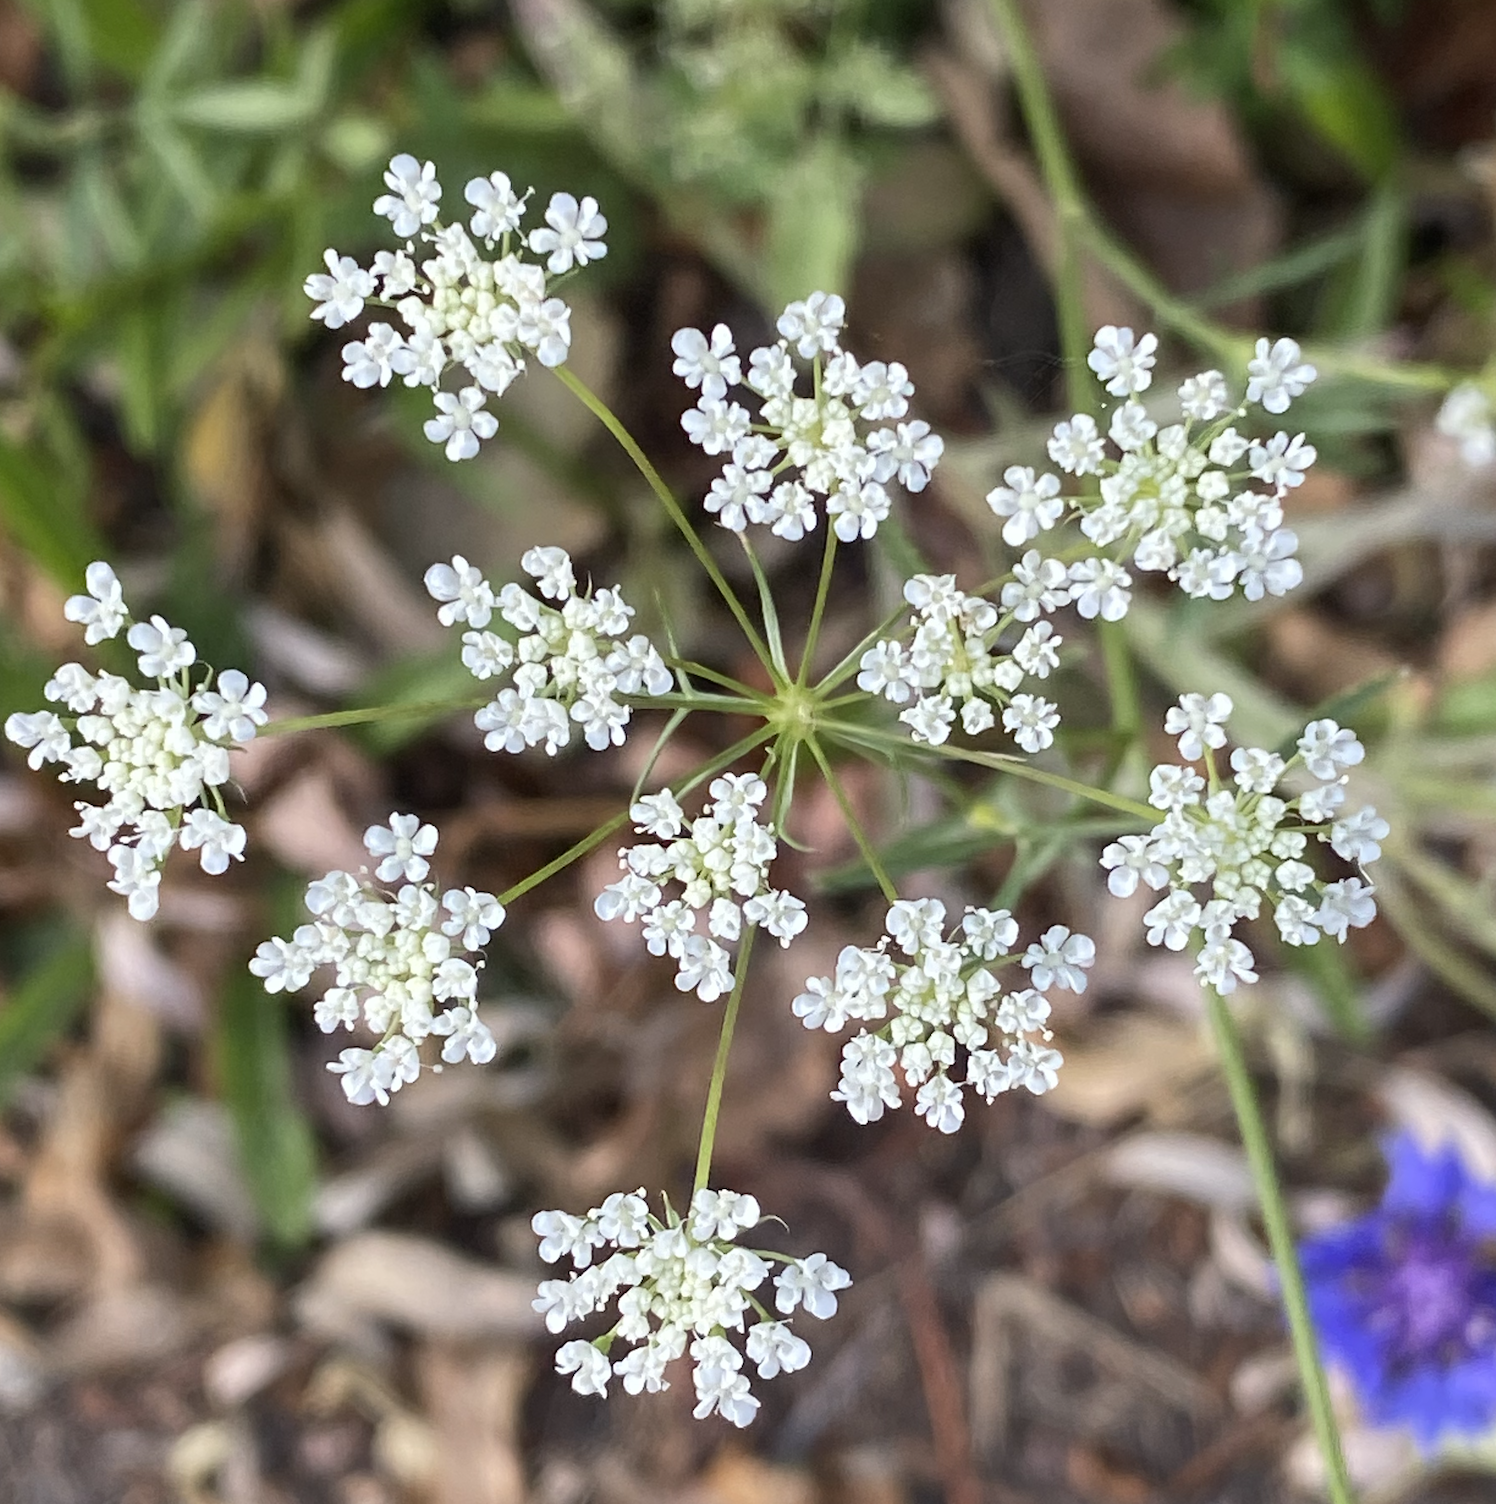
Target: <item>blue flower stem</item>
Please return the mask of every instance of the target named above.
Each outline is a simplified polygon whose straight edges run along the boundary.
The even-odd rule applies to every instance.
[[[628,430],[602,399],[565,366],[554,368],[553,373],[599,420],[624,450],[656,496],[713,583],[760,661],[773,674],[775,670],[766,644],[748,616],[745,609],[671,491]]]
[[[1202,987],[1212,1032],[1250,1166],[1274,1261],[1306,1404],[1325,1467],[1328,1495],[1333,1504],[1355,1504],[1355,1495],[1347,1473],[1338,1428],[1310,1313],[1296,1246],[1269,1139],[1235,1022],[1225,999],[1212,988]]]

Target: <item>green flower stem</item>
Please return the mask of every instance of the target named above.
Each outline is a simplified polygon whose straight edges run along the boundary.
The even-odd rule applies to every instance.
[[[1092,344],[1082,286],[1082,248],[1088,220],[1088,210],[1031,37],[1014,0],[989,0],[991,11],[1005,45],[1022,113],[1055,211],[1056,261],[1053,276],[1055,301],[1069,402],[1074,412],[1090,412],[1095,406],[1095,392],[1085,360]]]
[[[1095,411],[1095,387],[1086,364],[1092,341],[1082,285],[1082,256],[1090,243],[1092,218],[1056,114],[1044,74],[1015,0],[990,0],[1008,49],[1021,106],[1056,215],[1057,255],[1054,291],[1070,405],[1077,412]],[[1141,730],[1141,712],[1134,666],[1121,624],[1100,622],[1098,626],[1114,727],[1131,745]],[[1122,753],[1108,770],[1106,781],[1112,783],[1126,753]]]
[[[859,669],[862,656],[891,631],[908,608],[902,600],[882,621],[860,640],[826,676],[815,685],[814,693],[821,700]]]
[[[666,657],[667,665],[688,677],[702,678],[723,688],[731,690],[746,698],[768,699],[750,686],[728,675],[691,660],[673,657]]]
[[[521,896],[543,883],[592,850],[627,823],[630,812],[625,808],[544,866],[518,882],[498,896],[498,901],[506,908]]]
[[[1320,1356],[1290,1222],[1267,1133],[1234,1020],[1225,999],[1212,988],[1202,987],[1212,1031],[1251,1169],[1278,1276],[1305,1399],[1326,1470],[1328,1491],[1333,1504],[1354,1504],[1355,1495],[1346,1470],[1339,1433]]]
[[[554,368],[553,373],[599,420],[629,456],[676,526],[715,586],[755,653],[766,667],[771,667],[771,659],[763,639],[748,617],[746,611],[672,493],[635,440],[610,408],[565,365]]]
[[[789,674],[777,609],[769,582],[750,540],[745,532],[739,532],[737,536],[756,586],[770,657],[769,668],[776,687],[783,688],[789,684]]]
[[[707,1186],[711,1168],[714,1145],[728,1060],[757,930],[750,926],[745,928],[739,946],[733,986],[723,1017],[704,1114],[693,1183],[693,1194]]]
[[[365,724],[404,717],[434,717],[466,709],[477,709],[488,702],[488,696],[479,698],[403,703],[384,706],[363,707],[314,715],[274,720],[259,728],[258,737],[297,733],[311,730]]]
[[[630,811],[625,808],[550,862],[499,895],[499,902],[506,907],[516,900],[588,853],[627,823]],[[676,792],[682,795],[728,767],[772,735],[771,728],[764,726],[737,742],[692,774]]]
[[[856,815],[845,789],[824,752],[812,736],[806,743],[838,805],[858,847],[886,900],[891,904],[898,900],[898,892]]]
[[[834,568],[838,539],[833,529],[829,525],[826,530],[825,541],[817,590],[796,681],[797,687],[803,688],[807,682],[828,597],[830,583]]]
[[[1058,789],[1101,806],[1134,816],[1152,826],[1162,818],[1162,812],[1142,803],[1034,766],[1018,757],[952,746],[918,743],[896,733],[841,722],[821,721],[821,728],[826,734],[842,741],[861,744],[882,750],[968,763]]]
[[[687,711],[704,710],[761,716],[772,702],[751,692],[747,695],[733,695],[704,693],[693,691],[685,693],[671,693],[660,695],[636,695],[623,697],[630,706],[637,709],[682,709]]]

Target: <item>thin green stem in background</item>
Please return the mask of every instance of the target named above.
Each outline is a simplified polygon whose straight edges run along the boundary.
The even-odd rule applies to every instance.
[[[1064,791],[1076,797],[1134,816],[1151,826],[1162,818],[1162,812],[1145,804],[1034,766],[1018,757],[996,753],[988,753],[947,744],[937,745],[915,742],[905,736],[875,728],[823,720],[820,728],[831,738],[854,745],[859,743],[879,750],[919,757],[923,756],[969,763]]]
[[[364,707],[304,716],[273,720],[257,730],[260,737],[371,723],[403,717],[435,717],[463,710],[476,709],[489,702],[488,695],[479,698],[403,703],[382,706]]]
[[[898,892],[856,815],[846,791],[828,759],[813,736],[806,743],[838,805],[856,844],[886,900],[891,904],[898,901]]]
[[[796,681],[797,686],[803,688],[807,682],[828,597],[830,584],[834,568],[838,539],[833,529],[827,526],[826,536],[816,594]]]
[[[499,902],[506,906],[558,873],[593,849],[628,822],[629,810],[625,808],[550,862],[499,895]],[[684,794],[726,768],[773,735],[771,727],[763,726],[734,744],[695,772],[675,790],[677,794]]]
[[[1091,343],[1083,290],[1082,244],[1089,214],[1032,40],[1018,10],[1017,0],[990,0],[991,10],[1006,49],[1023,116],[1055,213],[1054,295],[1068,399],[1074,412],[1089,412],[1095,404],[1095,389],[1085,362]]]
[[[991,11],[1007,49],[1020,104],[1044,181],[1054,202],[1056,218],[1055,298],[1069,394],[1076,411],[1087,411],[1095,389],[1082,370],[1090,339],[1081,292],[1082,256],[1088,252],[1164,326],[1224,366],[1242,366],[1251,356],[1255,340],[1217,323],[1174,294],[1099,221],[1082,190],[1041,68],[1016,0],[989,0]],[[1385,359],[1365,350],[1310,345],[1302,353],[1322,374],[1395,390],[1442,392],[1469,376],[1442,366]]]
[[[733,987],[724,1013],[704,1114],[693,1183],[693,1195],[707,1186],[711,1168],[714,1145],[728,1061],[735,1027],[748,972],[756,931],[753,926],[744,928],[738,951]]]
[[[1202,986],[1210,1024],[1248,1159],[1270,1244],[1308,1410],[1325,1466],[1327,1487],[1332,1504],[1354,1504],[1355,1495],[1346,1470],[1338,1428],[1319,1351],[1290,1222],[1267,1133],[1235,1023],[1225,999],[1211,987]]]
[[[630,458],[660,502],[715,586],[754,651],[766,668],[774,670],[765,642],[671,491],[632,436],[608,406],[565,366],[553,368],[553,373],[604,425]]]

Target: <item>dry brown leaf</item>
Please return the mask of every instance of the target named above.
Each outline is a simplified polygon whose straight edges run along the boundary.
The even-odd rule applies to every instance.
[[[1060,1116],[1096,1127],[1111,1127],[1145,1110],[1158,1099],[1176,1093],[1181,1086],[1213,1067],[1213,1055],[1194,1024],[1150,1014],[1134,1012],[1095,1022],[1083,1043],[1066,1043],[1065,1065],[1056,1088],[1046,1096],[1047,1105]]]
[[[0,1416],[24,1412],[37,1403],[45,1392],[48,1376],[41,1345],[21,1323],[0,1310]]]
[[[48,1342],[48,1362],[61,1373],[78,1374],[125,1369],[157,1361],[186,1347],[200,1328],[199,1317],[175,1290],[161,1284],[141,1283],[101,1292],[76,1311]]]
[[[226,1110],[220,1105],[194,1098],[182,1098],[168,1104],[135,1143],[130,1162],[139,1175],[210,1225],[245,1242],[254,1241],[260,1221],[253,1197],[244,1178],[233,1127]]]
[[[1398,672],[1401,666],[1398,659],[1373,642],[1336,627],[1311,608],[1294,608],[1273,614],[1264,624],[1271,655],[1281,671],[1288,675],[1296,690],[1308,701],[1322,700],[1351,686]]]
[[[368,862],[361,831],[346,815],[333,774],[317,766],[296,777],[260,807],[257,823],[258,840],[280,863],[294,871],[319,875],[333,869],[357,872]]]
[[[1102,1159],[1102,1174],[1113,1184],[1179,1197],[1208,1208],[1239,1213],[1251,1210],[1257,1201],[1244,1150],[1204,1135],[1184,1132],[1144,1132],[1131,1135],[1114,1146]]]
[[[306,1326],[333,1334],[347,1334],[372,1320],[430,1336],[475,1340],[484,1337],[529,1337],[543,1328],[532,1304],[535,1283],[530,1278],[480,1264],[425,1238],[387,1232],[366,1232],[344,1242],[328,1252],[294,1296],[297,1313]]]
[[[1200,290],[1232,271],[1266,260],[1280,239],[1282,214],[1276,197],[1259,178],[1227,108],[1221,101],[1197,96],[1168,74],[1164,60],[1182,38],[1182,23],[1160,0],[1028,0],[1025,10],[1069,140],[1105,216],[1134,243],[1169,286],[1181,291]]]
[[[188,420],[180,449],[184,479],[205,513],[212,519],[218,567],[225,579],[243,578],[266,514],[273,503],[273,487],[268,460],[274,411],[285,389],[285,370],[279,346],[260,332],[236,342],[218,378]]]
[[[215,1350],[205,1361],[203,1369],[203,1386],[210,1400],[220,1408],[231,1409],[241,1405],[272,1384],[290,1365],[294,1357],[294,1347],[287,1339],[268,1333],[256,1333],[232,1340]]]
[[[1437,666],[1442,674],[1452,679],[1473,679],[1490,673],[1496,666],[1496,599],[1465,607],[1445,629],[1440,638],[1437,655]]]
[[[129,1007],[151,1013],[179,1028],[200,1029],[206,1014],[201,984],[191,973],[171,960],[156,942],[159,932],[132,919],[122,907],[112,907],[101,916],[95,934],[95,954],[99,982]]]
[[[1061,1425],[1067,1435],[1092,1443],[1124,1446],[1136,1456],[1139,1447],[1161,1466],[1178,1467],[1196,1450],[1181,1447],[1188,1434],[1212,1426],[1220,1407],[1213,1390],[1190,1369],[1120,1334],[1109,1325],[1022,1275],[991,1275],[979,1288],[974,1309],[970,1381],[972,1442],[977,1456],[997,1464],[1013,1426],[1025,1422]]]
[[[811,1475],[800,1469],[777,1465],[746,1453],[733,1445],[719,1452],[699,1479],[677,1496],[676,1504],[816,1504],[818,1491]]]
[[[432,1504],[523,1504],[526,1495],[524,1466],[519,1448],[520,1410],[531,1363],[523,1350],[507,1347],[465,1347],[432,1342],[421,1347],[416,1364],[423,1405],[433,1431],[437,1449]]]

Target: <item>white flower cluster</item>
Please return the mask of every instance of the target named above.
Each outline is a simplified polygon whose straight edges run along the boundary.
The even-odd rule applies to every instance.
[[[1496,460],[1496,420],[1490,399],[1482,389],[1471,383],[1464,383],[1451,390],[1442,404],[1436,418],[1436,430],[1458,442],[1463,462],[1472,467],[1484,466]]]
[[[1118,398],[1104,430],[1086,413],[1058,422],[1048,442],[1048,454],[1057,468],[1071,477],[1097,477],[1097,492],[1065,498],[1059,476],[1014,465],[987,498],[1009,546],[1021,547],[1070,516],[1094,545],[1128,557],[1137,570],[1163,573],[1189,596],[1220,600],[1239,590],[1248,601],[1286,593],[1302,580],[1295,533],[1283,526],[1283,502],[1318,456],[1305,437],[1280,431],[1265,439],[1243,434],[1233,424],[1255,403],[1274,416],[1285,411],[1317,374],[1292,339],[1259,340],[1247,370],[1246,401],[1236,404],[1222,372],[1211,370],[1189,378],[1178,388],[1183,420],[1160,427],[1136,398],[1151,385],[1157,339],[1107,325],[1098,332],[1088,362],[1109,393]],[[1106,567],[1125,592],[1131,577],[1112,560],[1095,559],[1087,564]],[[1125,615],[1126,597],[1115,595],[1103,619]]]
[[[875,948],[843,947],[833,977],[812,978],[791,1006],[807,1027],[838,1033],[850,1022],[882,1023],[873,1033],[863,1028],[843,1047],[840,1084],[832,1094],[860,1124],[874,1121],[903,1103],[895,1065],[915,1094],[915,1111],[940,1132],[954,1133],[964,1121],[963,1085],[991,1102],[999,1094],[1021,1085],[1038,1095],[1053,1087],[1063,1058],[1048,1044],[1049,988],[1083,992],[1096,951],[1092,940],[1063,926],[1052,926],[1020,956],[1010,956],[1019,928],[1009,911],[967,907],[956,931],[946,938],[946,908],[938,899],[896,901],[887,912],[886,933]],[[1006,992],[995,972],[1016,961],[1027,973],[1022,985]],[[964,1053],[964,1080],[952,1079],[959,1051]]]
[[[482,949],[505,918],[505,909],[493,895],[467,887],[448,891],[438,899],[436,886],[426,880],[439,832],[413,815],[396,813],[387,825],[368,828],[364,847],[378,862],[373,878],[399,888],[381,893],[367,877],[335,869],[309,885],[304,901],[313,921],[297,928],[290,941],[277,937],[262,942],[248,966],[270,993],[303,991],[321,966],[334,968],[334,984],[315,1004],[315,1020],[324,1034],[363,1023],[381,1039],[373,1049],[348,1048],[327,1068],[342,1077],[343,1090],[353,1104],[388,1103],[391,1094],[420,1076],[420,1045],[429,1035],[443,1038],[442,1061],[484,1064],[494,1059],[497,1043],[475,1010],[480,961],[467,958]]]
[[[549,201],[543,226],[520,234],[532,188],[518,195],[502,171],[468,181],[463,194],[473,211],[468,224],[443,225],[438,217],[442,190],[433,164],[402,153],[393,158],[384,179],[389,191],[374,202],[375,213],[389,219],[404,248],[379,252],[370,270],[332,249],[325,251],[326,272],[308,276],[303,289],[317,304],[311,315],[333,330],[354,322],[368,303],[396,311],[406,331],[384,322],[371,322],[363,337],[343,346],[344,379],[358,387],[386,386],[398,374],[409,387],[431,387],[438,416],[425,423],[425,435],[454,461],[471,458],[497,430],[497,420],[486,409],[488,394],[500,396],[525,369],[527,352],[548,368],[561,365],[569,354],[571,309],[551,292],[551,280],[605,255],[607,222],[593,198],[556,192]],[[470,378],[456,393],[441,389],[445,374],[455,365]],[[417,238],[432,250],[418,263]],[[525,248],[545,262],[523,260]]]
[[[708,788],[713,801],[704,814],[689,822],[670,789],[642,797],[630,810],[638,832],[656,839],[619,850],[619,860],[626,876],[604,888],[595,901],[594,910],[602,920],[639,921],[650,954],[671,956],[677,963],[676,987],[710,1003],[732,991],[732,957],[724,945],[738,941],[744,924],[762,929],[786,945],[807,926],[805,905],[799,898],[768,886],[767,873],[779,850],[773,825],[759,822],[758,812],[769,791],[760,775],[727,773],[715,779]],[[666,885],[680,884],[680,896],[666,899]],[[697,929],[704,916],[706,934]]]
[[[571,1340],[557,1350],[556,1366],[578,1393],[603,1395],[615,1374],[630,1394],[667,1389],[666,1369],[689,1349],[697,1401],[693,1414],[701,1420],[716,1412],[741,1428],[751,1423],[760,1405],[743,1370],[745,1355],[764,1381],[807,1366],[810,1346],[783,1320],[771,1319],[754,1293],[769,1280],[776,1262],[782,1266],[773,1280],[775,1310],[784,1318],[799,1310],[823,1320],[837,1311],[837,1292],[851,1286],[847,1272],[818,1252],[802,1259],[737,1246],[738,1235],[761,1222],[756,1198],[731,1191],[698,1190],[683,1220],[667,1204],[665,1221],[650,1214],[643,1189],[633,1193],[614,1193],[584,1218],[557,1211],[541,1211],[531,1221],[546,1263],[569,1256],[577,1273],[540,1283],[534,1304],[553,1334],[617,1301],[618,1319],[609,1332],[595,1341]],[[632,1345],[624,1357],[609,1360],[616,1341]],[[743,1338],[741,1352],[728,1333]],[[594,1263],[595,1253],[612,1250]]]
[[[94,675],[76,661],[61,665],[44,690],[45,697],[68,712],[66,718],[53,711],[15,712],[4,723],[7,739],[28,750],[31,768],[60,761],[63,782],[94,784],[108,798],[104,804],[74,803],[81,823],[69,833],[106,853],[115,871],[108,888],[126,898],[131,916],[147,921],[158,911],[161,865],[174,846],[199,853],[201,869],[216,876],[244,855],[246,831],[226,818],[220,789],[230,778],[229,750],[252,740],[267,718],[264,688],[237,670],[207,672],[194,690],[190,673],[198,658],[186,632],[153,615],[148,622],[132,622],[119,582],[109,564],[97,560],[86,569],[87,594],[70,597],[64,607],[66,618],[83,626],[90,646],[114,638],[127,627],[127,643],[137,651],[140,674],[156,684],[146,689],[108,671]]]
[[[632,709],[616,696],[665,694],[675,681],[660,655],[644,634],[625,636],[634,613],[616,588],[579,593],[569,556],[559,547],[534,547],[525,553],[520,565],[537,583],[541,600],[511,581],[496,593],[484,574],[460,555],[426,570],[425,587],[439,604],[438,617],[444,626],[464,624],[462,662],[480,682],[507,675],[510,682],[474,718],[489,750],[515,753],[541,744],[551,756],[570,742],[572,724],[581,728],[587,745],[595,750],[623,744]],[[487,628],[495,613],[522,635],[515,644]]]
[[[722,526],[740,534],[749,523],[766,525],[780,537],[798,541],[818,526],[817,497],[821,497],[837,537],[843,542],[872,537],[891,509],[887,486],[896,480],[912,493],[923,489],[943,452],[943,442],[923,420],[907,418],[914,387],[901,363],[860,363],[839,345],[846,308],[840,296],[818,292],[787,307],[778,321],[779,342],[749,352],[746,374],[728,327],[719,323],[709,337],[694,328],[680,329],[673,338],[674,371],[701,397],[681,418],[687,437],[707,454],[729,456],[704,503]],[[793,352],[812,365],[812,392],[799,395]],[[746,407],[728,395],[734,390],[759,407],[756,422]]]
[[[1049,622],[1034,618],[1072,600],[1075,587],[1064,564],[1043,560],[1031,549],[1002,591],[1002,613],[987,599],[961,593],[953,575],[916,575],[904,585],[904,598],[911,608],[914,632],[908,645],[896,639],[879,640],[860,660],[859,688],[906,707],[899,715],[916,741],[937,745],[947,741],[959,710],[962,729],[974,737],[993,727],[1000,708],[1003,727],[1026,752],[1037,753],[1051,746],[1060,718],[1057,705],[1035,694],[1015,692],[1027,676],[1045,680],[1058,665],[1058,650],[1063,641]],[[1006,652],[999,644],[1014,622],[1029,623]]]
[[[1192,766],[1166,763],[1151,770],[1149,803],[1165,815],[1147,835],[1125,836],[1105,847],[1101,860],[1111,893],[1125,898],[1142,884],[1167,894],[1145,916],[1147,942],[1181,951],[1197,933],[1202,941],[1195,974],[1222,995],[1257,980],[1253,953],[1232,931],[1241,920],[1256,920],[1266,900],[1282,940],[1293,945],[1313,945],[1326,933],[1343,943],[1349,929],[1367,926],[1375,916],[1374,889],[1359,876],[1325,882],[1304,859],[1312,838],[1358,868],[1377,859],[1389,827],[1370,805],[1345,814],[1345,769],[1361,763],[1365,750],[1352,732],[1325,718],[1307,725],[1290,759],[1260,748],[1237,747],[1230,753],[1230,783],[1221,777],[1214,754],[1227,744],[1226,723],[1234,706],[1227,695],[1184,695],[1164,723],[1186,760],[1205,763],[1204,777]],[[1320,784],[1289,799],[1275,792],[1284,776],[1300,766]]]

